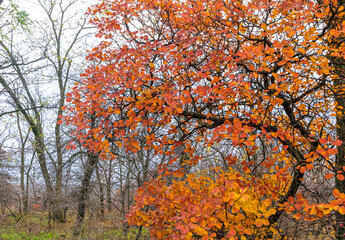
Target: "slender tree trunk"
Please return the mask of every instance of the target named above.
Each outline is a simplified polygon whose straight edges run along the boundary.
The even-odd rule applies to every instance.
[[[3,216],[5,213],[6,206],[4,202],[2,202],[0,203],[1,205],[1,212]]]
[[[111,158],[109,161],[108,176],[107,174],[106,185],[106,189],[107,205],[107,209],[110,213],[112,209],[112,202],[111,193],[112,185],[111,181],[112,177],[112,164],[113,160]]]
[[[79,235],[82,227],[85,215],[86,201],[88,197],[90,181],[94,170],[96,165],[97,165],[99,159],[97,155],[90,153],[89,154],[87,161],[84,175],[78,201],[77,218],[74,227],[74,231],[73,233],[75,236]]]
[[[57,40],[56,45],[57,43],[57,53],[59,57],[58,60],[58,67],[56,68],[56,72],[58,79],[60,94],[59,106],[58,111],[55,127],[55,137],[57,156],[56,182],[55,189],[55,201],[56,209],[53,215],[54,221],[61,222],[65,222],[64,212],[62,204],[62,182],[63,174],[62,176],[63,168],[63,156],[62,149],[63,147],[61,137],[61,125],[57,123],[61,120],[63,112],[63,108],[65,101],[65,92],[66,86],[64,82],[63,75],[63,63],[61,60],[60,45],[60,41]],[[66,78],[66,82],[67,84],[70,65],[69,62]]]
[[[21,197],[23,209],[24,212],[27,212],[28,208],[26,192],[25,185],[25,160],[23,151],[23,147],[22,146],[21,153],[21,158],[20,175],[20,179]]]
[[[57,155],[56,183],[55,188],[55,195],[54,200],[55,210],[53,213],[53,220],[57,222],[65,222],[64,212],[62,204],[62,179],[63,163],[62,148],[60,132],[60,125],[56,123],[55,130],[55,136]],[[62,115],[62,110],[60,110],[61,108],[59,110],[59,117],[61,113]]]
[[[103,222],[104,218],[105,211],[104,198],[104,190],[102,181],[100,176],[98,164],[96,166],[96,173],[97,179],[99,186],[99,193],[100,209],[100,215],[101,213],[100,217]]]
[[[21,149],[20,156],[21,161],[20,170],[20,178],[21,198],[21,204],[23,207],[23,211],[26,212],[28,211],[28,192],[26,189],[27,186],[25,186],[25,146],[27,142],[30,132],[29,130],[27,134],[24,139],[22,131],[20,124],[20,120],[18,111],[17,113],[17,126],[19,134],[20,140]]]
[[[120,175],[120,180],[119,178],[120,188],[121,197],[120,199],[121,203],[122,221],[124,223],[123,226],[123,232],[125,236],[127,235],[128,231],[125,220],[126,214],[126,196],[127,192],[126,190],[127,184],[126,182],[127,176],[128,175],[124,176],[123,165],[123,159],[121,158],[119,159]]]
[[[29,208],[29,175],[27,175],[26,178],[26,182],[25,193],[23,201],[24,212],[27,212]]]
[[[0,84],[2,85],[13,101],[18,111],[23,115],[25,119],[29,124],[34,136],[34,149],[37,154],[38,160],[47,191],[47,195],[50,209],[49,214],[55,210],[54,203],[54,190],[51,181],[50,175],[48,170],[46,157],[45,152],[45,147],[44,138],[40,115],[38,109],[29,89],[26,80],[19,67],[15,59],[12,55],[11,52],[7,51],[11,58],[12,63],[16,66],[17,72],[19,77],[23,84],[23,86],[30,100],[30,102],[34,112],[35,112],[34,117],[30,115],[27,109],[21,103],[20,99],[10,86],[6,80],[0,75]],[[4,48],[7,49],[5,45],[0,41],[0,45]]]

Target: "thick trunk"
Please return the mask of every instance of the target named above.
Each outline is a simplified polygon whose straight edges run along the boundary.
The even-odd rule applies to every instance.
[[[336,156],[334,172],[342,171],[345,166],[345,95],[344,91],[345,87],[345,59],[342,57],[330,57],[331,63],[335,69],[334,72],[337,77],[334,82],[335,101],[339,107],[337,110],[338,113],[336,118],[336,122],[337,128],[336,130],[338,139],[343,142],[341,146],[338,146],[338,152]],[[345,216],[336,211],[336,219],[334,227],[337,240],[343,240],[345,235],[345,229],[342,224],[345,224]],[[330,16],[330,20],[329,29],[340,30],[342,27],[343,17],[340,18],[334,15],[335,16]],[[339,190],[341,193],[345,193],[345,181],[341,181],[335,178],[335,188]],[[339,49],[343,44],[344,39],[335,39],[330,43],[330,47]],[[345,4],[344,0],[338,1],[339,6],[344,6]]]
[[[339,106],[344,108],[337,111],[341,111],[342,114],[337,114],[337,137],[344,143],[338,147],[338,152],[336,158],[335,171],[342,171],[345,164],[345,97],[344,93],[340,94],[344,91],[340,91],[335,97],[336,102]],[[345,63],[344,59],[337,59],[335,62],[336,72],[338,76],[337,80],[335,82],[335,87],[340,89],[344,89],[345,85],[344,71],[345,69]],[[345,216],[337,212],[336,215],[336,222],[335,226],[337,240],[344,239],[345,233],[345,228],[340,226],[345,224]],[[335,188],[339,190],[340,192],[345,193],[345,181],[341,181],[336,178],[335,181]]]

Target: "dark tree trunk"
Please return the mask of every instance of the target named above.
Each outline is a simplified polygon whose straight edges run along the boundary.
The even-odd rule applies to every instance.
[[[338,146],[338,153],[336,154],[335,169],[334,168],[335,173],[342,171],[345,166],[345,95],[344,91],[345,87],[345,59],[342,57],[330,57],[330,61],[334,69],[336,77],[337,76],[334,82],[334,97],[335,101],[339,107],[337,110],[337,114],[336,121],[337,127],[336,131],[338,139],[342,141],[342,145]],[[345,239],[345,229],[342,224],[345,224],[345,216],[336,211],[336,219],[334,227],[335,231],[335,236],[337,240],[341,240]],[[330,15],[326,22],[330,21],[329,22],[327,30],[341,30],[343,19],[343,15],[340,19],[337,15]],[[345,193],[345,181],[341,181],[336,177],[335,178],[335,188],[339,190],[341,193]],[[340,48],[340,46],[343,46],[344,39],[337,38],[332,40],[329,44],[331,48]],[[332,6],[336,9],[341,6],[345,6],[345,0],[341,0],[337,2],[338,6]],[[320,0],[320,5],[324,2]],[[339,174],[334,174],[337,176]]]
[[[84,175],[78,201],[77,218],[75,223],[73,235],[74,234],[75,236],[79,235],[81,230],[85,215],[86,203],[86,201],[88,197],[89,189],[91,177],[96,166],[98,162],[98,155],[93,154],[89,153],[87,161]]]
[[[345,164],[345,96],[343,92],[345,85],[345,77],[344,73],[345,67],[345,63],[344,59],[334,59],[333,63],[335,66],[336,70],[335,70],[338,77],[335,81],[335,88],[343,89],[335,95],[335,100],[339,106],[344,107],[341,109],[337,109],[343,114],[337,116],[336,122],[337,124],[337,137],[343,142],[341,146],[338,147],[338,152],[336,156],[335,171],[342,171]],[[337,240],[341,240],[344,239],[345,233],[345,228],[341,226],[345,223],[345,216],[337,212],[336,215],[336,223],[334,227],[336,232],[336,236]],[[345,193],[345,181],[341,181],[335,178],[335,188],[339,190],[341,193]]]

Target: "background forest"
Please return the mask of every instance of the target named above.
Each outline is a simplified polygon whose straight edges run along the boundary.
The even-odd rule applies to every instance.
[[[75,82],[80,82],[80,75],[86,67],[85,52],[99,41],[94,37],[95,27],[88,24],[89,18],[85,13],[91,3],[87,1],[10,1],[4,0],[0,6],[0,89],[1,93],[0,114],[0,207],[0,239],[71,239],[75,221],[83,176],[87,170],[88,152],[80,143],[73,151],[65,148],[74,138],[71,134],[73,127],[60,125],[61,117],[64,112],[63,107],[66,103],[66,96]],[[136,155],[117,149],[118,153],[124,152],[121,158],[98,162],[90,180],[89,196],[85,201],[89,213],[86,224],[81,230],[81,237],[87,236],[88,239],[119,239],[127,234],[128,228],[124,223],[125,215],[132,204],[134,191],[137,185],[143,182],[141,170],[155,164],[150,161],[150,150],[138,160]],[[136,233],[129,231],[129,236],[135,238]]]
[[[0,3],[0,209],[0,239],[248,239],[345,239],[345,97],[344,93],[345,45],[345,1],[341,0],[249,0],[102,0],[93,2],[80,0],[41,0],[19,1],[5,0]]]

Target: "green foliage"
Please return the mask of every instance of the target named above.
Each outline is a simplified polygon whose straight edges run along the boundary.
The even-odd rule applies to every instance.
[[[29,26],[32,22],[30,18],[29,19],[29,14],[24,10],[20,10],[18,5],[17,5],[12,2],[11,1],[9,13],[13,20],[22,28],[26,31],[30,32]],[[13,28],[15,28],[15,26],[16,25],[12,24]]]
[[[0,33],[2,37],[7,38],[6,34],[2,34],[3,31],[4,33],[4,29],[17,29],[18,28],[22,29],[27,32],[30,32],[30,24],[34,22],[29,18],[29,13],[24,10],[21,10],[17,4],[10,0],[8,6],[6,7],[0,7],[0,14],[1,18],[0,25]],[[3,27],[7,26],[10,28],[5,28]]]

